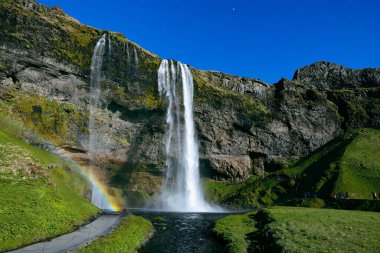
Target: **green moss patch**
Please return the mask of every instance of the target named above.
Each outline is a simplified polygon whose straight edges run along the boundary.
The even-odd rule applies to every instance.
[[[223,108],[232,108],[249,118],[256,122],[260,122],[265,124],[268,120],[269,110],[264,103],[252,96],[246,95],[229,90],[223,87],[221,87],[219,83],[215,83],[209,75],[211,75],[209,72],[199,71],[192,69],[195,85],[196,88],[194,101],[197,103],[207,103],[213,106],[218,109]]]
[[[88,112],[80,109],[69,103],[61,103],[55,100],[51,100],[40,96],[20,92],[16,90],[9,89],[7,90],[3,90],[0,94],[7,97],[8,99],[0,102],[0,113],[10,115],[17,119],[21,119],[27,128],[36,130],[39,134],[54,142],[63,143],[67,142],[67,140],[75,141],[77,136],[72,133],[85,133],[89,130],[87,129],[88,119]]]

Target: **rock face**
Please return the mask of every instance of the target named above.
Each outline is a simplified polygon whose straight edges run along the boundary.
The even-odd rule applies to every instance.
[[[310,84],[316,87],[321,90],[328,90],[346,88],[371,87],[380,85],[380,69],[368,68],[367,69],[355,70],[329,62],[318,62],[308,66],[300,69],[295,72],[294,76],[294,80],[301,82]]]
[[[108,132],[107,152],[101,157],[99,162],[110,184],[127,192],[138,192],[151,195],[159,190],[162,175],[165,170],[165,116],[166,106],[159,96],[157,88],[157,69],[162,59],[128,40],[122,35],[85,26],[70,18],[57,8],[47,8],[33,1],[2,1],[0,5],[0,22],[2,26],[0,33],[0,110],[20,119],[47,139],[65,147],[78,147],[85,152],[88,141],[88,122],[89,76],[92,51],[97,41],[104,33],[109,34],[111,50],[107,51],[104,58],[101,106],[96,118]],[[347,129],[362,126],[380,128],[380,69],[352,70],[332,63],[320,62],[298,70],[292,80],[282,80],[271,86],[259,80],[234,76],[222,73],[192,69],[195,83],[194,113],[200,147],[202,176],[237,182],[244,180],[250,175],[281,169],[286,162],[305,156],[328,142]]]

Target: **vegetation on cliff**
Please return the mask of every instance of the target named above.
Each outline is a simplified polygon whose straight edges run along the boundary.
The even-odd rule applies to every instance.
[[[195,95],[195,102],[200,104],[205,103],[209,104],[215,108],[232,108],[239,112],[246,117],[250,118],[255,121],[264,123],[267,121],[266,117],[269,116],[269,110],[264,103],[255,97],[251,94],[247,95],[235,92],[224,87],[219,83],[212,79],[210,72],[201,71],[193,69],[193,75],[195,83],[196,90]]]
[[[56,100],[48,99],[42,96],[30,92],[26,93],[13,88],[5,87],[0,92],[0,112],[7,115],[17,120],[21,120],[26,127],[34,130],[47,139],[56,143],[75,142],[79,134],[86,134],[88,131],[88,112],[67,102],[59,102]]]

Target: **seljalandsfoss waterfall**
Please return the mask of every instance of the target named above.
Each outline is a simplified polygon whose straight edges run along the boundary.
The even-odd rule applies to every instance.
[[[164,183],[162,191],[159,197],[159,208],[163,210],[182,212],[210,212],[218,210],[205,201],[200,182],[198,144],[197,142],[193,117],[193,97],[194,89],[193,78],[188,66],[179,62],[176,65],[173,61],[163,60],[158,71],[158,87],[160,95],[166,98],[167,102],[167,110],[166,121],[168,125],[166,141],[166,153],[167,157],[166,162],[167,169]]]
[[[99,154],[102,144],[102,138],[104,138],[101,133],[98,132],[99,128],[97,128],[95,119],[96,111],[99,107],[99,101],[101,93],[101,73],[103,58],[105,52],[106,44],[106,34],[104,34],[97,43],[94,50],[91,63],[91,87],[89,101],[89,110],[90,114],[89,121],[89,132],[88,155],[89,161],[90,171],[94,170],[96,158],[97,154]],[[98,207],[104,209],[109,208],[108,203],[103,194],[101,194],[100,190],[92,181],[92,203]],[[109,42],[109,50],[111,50],[110,38],[108,36]]]
[[[47,252],[51,253],[72,252],[204,253],[253,252],[380,252],[380,49],[380,33],[373,32],[380,24],[379,14],[380,1],[345,1],[351,3],[326,5],[321,1],[214,1],[183,5],[170,2],[119,1],[115,4],[89,4],[83,1],[31,0],[0,0],[0,253]],[[294,27],[302,27],[296,31],[299,43],[293,42]],[[359,34],[360,40],[341,40]],[[318,39],[310,35],[310,29],[319,33]],[[286,8],[290,15],[279,15]],[[284,38],[281,43],[270,38]]]
[[[167,124],[166,141],[166,173],[161,192],[158,197],[158,208],[161,210],[177,212],[221,212],[221,208],[210,205],[204,198],[200,180],[198,144],[196,134],[193,116],[193,107],[194,85],[192,75],[187,65],[178,62],[163,60],[158,70],[158,89],[161,97],[167,99],[167,109],[166,120]],[[108,48],[110,56],[111,50],[111,37],[104,34],[97,43],[94,49],[91,65],[91,88],[89,100],[89,131],[88,154],[90,171],[95,175],[98,160],[102,153],[107,153],[105,139],[107,135],[100,124],[96,119],[97,112],[101,106],[101,85],[102,77],[101,73],[104,56]],[[92,203],[100,208],[105,209],[109,208],[109,203],[102,193],[99,186],[92,184]],[[134,64],[138,65],[138,58],[136,50],[134,48]]]

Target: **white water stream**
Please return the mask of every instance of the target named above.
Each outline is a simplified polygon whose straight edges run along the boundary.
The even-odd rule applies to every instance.
[[[91,67],[91,90],[89,104],[90,117],[89,118],[89,136],[88,155],[90,163],[90,170],[94,170],[94,161],[96,161],[96,157],[103,143],[102,139],[102,135],[98,133],[95,121],[95,116],[97,108],[99,108],[99,103],[101,92],[101,73],[103,58],[105,52],[106,42],[106,35],[105,33],[97,43],[94,50],[92,58]],[[96,185],[92,185],[92,203],[100,208],[108,208],[108,203],[104,196]],[[108,37],[109,41],[110,44],[110,37]],[[111,49],[109,46],[109,50]]]
[[[166,144],[166,151],[167,155],[166,164],[167,168],[165,180],[162,191],[158,199],[159,209],[170,211],[183,212],[209,212],[220,211],[218,207],[213,207],[205,201],[200,183],[198,142],[197,144],[193,115],[193,101],[194,89],[193,78],[188,66],[179,62],[176,65],[173,61],[163,60],[158,71],[158,88],[161,96],[165,97],[168,103],[166,121],[168,125]]]

